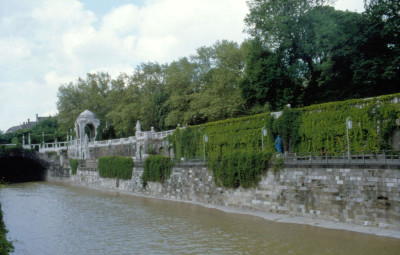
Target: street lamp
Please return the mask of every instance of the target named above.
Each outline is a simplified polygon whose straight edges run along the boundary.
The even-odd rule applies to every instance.
[[[264,147],[263,138],[265,136],[267,136],[268,132],[266,127],[265,126],[261,129],[261,133],[262,147],[262,151],[264,151]]]
[[[57,141],[58,143],[57,138],[57,131],[55,131],[55,146],[57,149]]]
[[[349,131],[347,130],[352,129],[352,122],[349,116],[346,120],[346,127],[347,143],[347,148],[348,160],[350,160],[350,151],[349,136]]]
[[[205,143],[208,142],[208,137],[205,133],[203,136],[203,149],[204,161],[206,158]]]

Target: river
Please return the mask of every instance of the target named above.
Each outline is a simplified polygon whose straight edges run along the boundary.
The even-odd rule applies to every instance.
[[[43,182],[10,185],[0,190],[0,198],[4,214],[4,220],[8,230],[8,238],[14,240],[15,254],[22,255],[59,255],[120,254],[353,254],[400,254],[400,243],[399,239],[369,235],[346,231],[325,229],[306,225],[276,223],[252,216],[227,213],[197,205],[94,190],[80,187]]]

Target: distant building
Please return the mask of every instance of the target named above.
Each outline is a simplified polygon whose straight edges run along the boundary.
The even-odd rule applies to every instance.
[[[50,117],[39,117],[37,113],[36,115],[36,121],[30,121],[29,117],[27,121],[28,122],[23,122],[23,123],[17,126],[14,126],[10,128],[5,132],[7,133],[13,133],[18,131],[19,130],[24,129],[28,129],[33,127],[40,122]]]

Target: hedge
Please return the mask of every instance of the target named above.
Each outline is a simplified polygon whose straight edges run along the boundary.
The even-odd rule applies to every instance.
[[[76,175],[78,166],[78,160],[76,159],[72,159],[72,157],[69,161],[71,170],[71,174],[74,175]]]
[[[107,178],[116,178],[116,177],[120,179],[131,179],[132,177],[133,163],[133,159],[129,157],[117,156],[104,156],[99,158],[98,165],[99,173],[100,177]]]
[[[152,155],[148,157],[147,157],[144,163],[144,171],[142,175],[142,178],[143,186],[146,187],[148,181],[156,182],[160,182],[162,183],[169,178],[174,164],[172,160],[168,157],[163,156],[159,155]]]

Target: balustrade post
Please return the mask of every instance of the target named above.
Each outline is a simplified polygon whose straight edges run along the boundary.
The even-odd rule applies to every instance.
[[[384,161],[384,165],[386,165],[386,155],[385,151],[383,151]]]
[[[363,164],[364,166],[365,164],[365,157],[364,152],[362,152]]]

